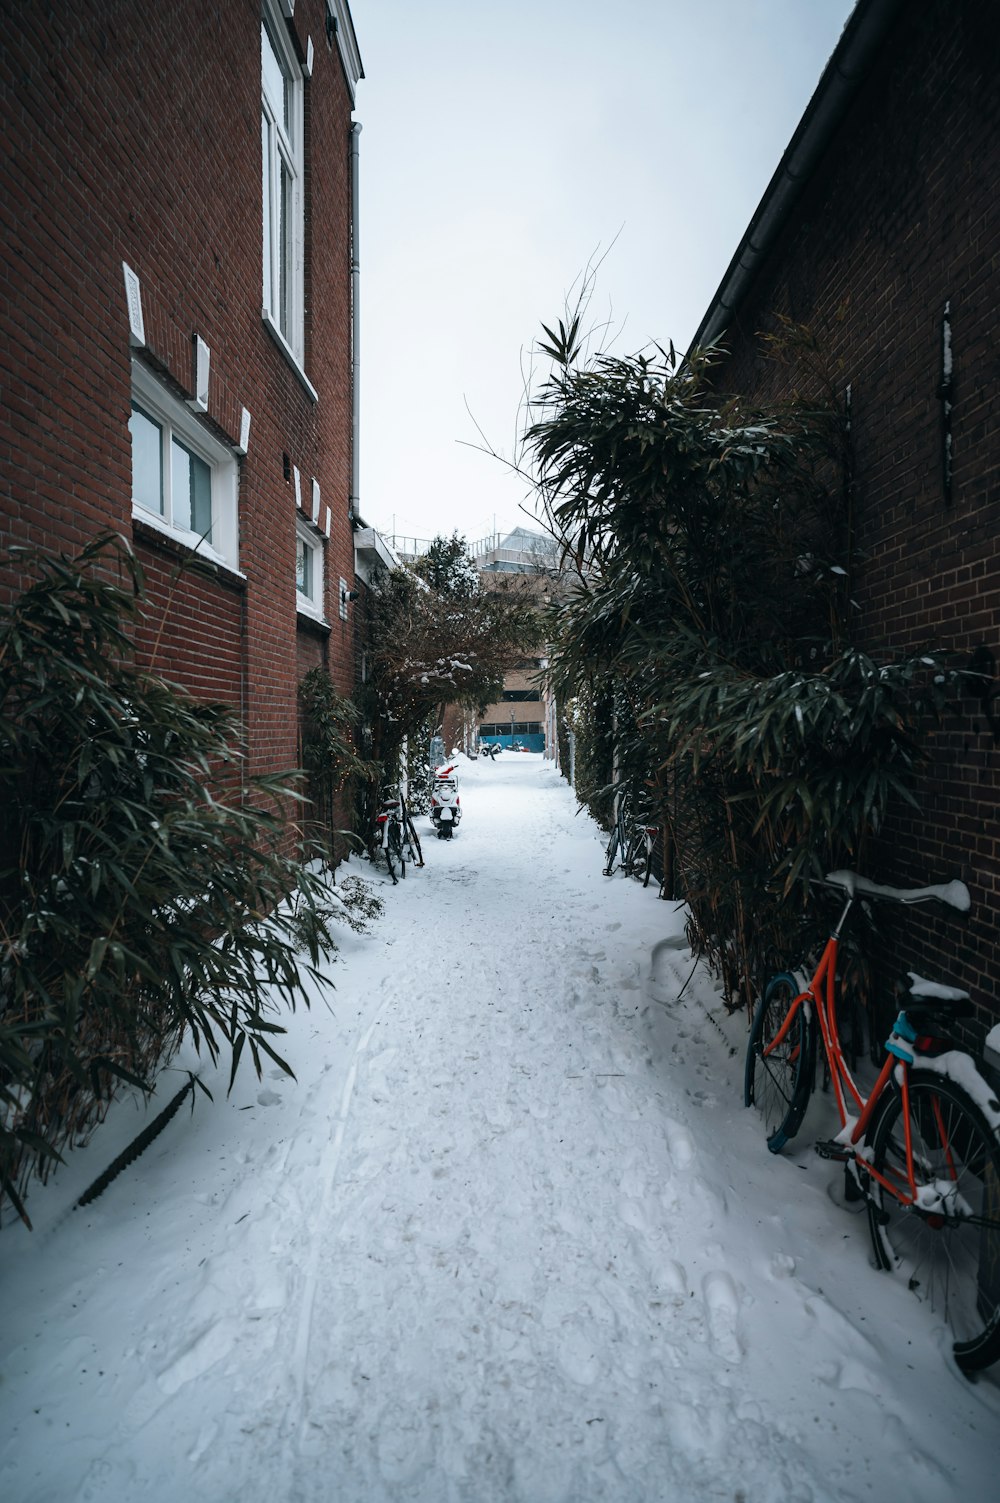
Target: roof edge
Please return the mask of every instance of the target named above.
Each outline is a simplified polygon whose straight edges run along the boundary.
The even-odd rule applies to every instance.
[[[868,74],[875,54],[903,7],[906,0],[860,0],[845,25],[839,41],[718,288],[690,344],[690,349],[706,346],[718,339],[734,318],[764,258],[779,235],[818,162],[838,129],[856,92]]]

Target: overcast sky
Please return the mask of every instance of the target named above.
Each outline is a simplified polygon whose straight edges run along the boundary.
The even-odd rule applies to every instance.
[[[595,323],[610,318],[618,354],[635,351],[653,340],[687,348],[853,8],[853,0],[610,0],[351,0],[365,76],[358,87],[356,117],[361,123],[361,515],[384,532],[426,537],[458,530],[470,541],[524,522],[525,483],[478,450],[477,422],[494,448],[512,454],[523,388],[522,367],[542,322],[557,320],[574,281],[605,251],[589,313]]]

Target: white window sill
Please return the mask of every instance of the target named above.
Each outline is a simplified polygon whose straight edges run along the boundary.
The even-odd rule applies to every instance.
[[[296,592],[296,607],[297,613],[322,626],[328,626],[328,622],[320,609],[307,597]]]
[[[263,323],[286,360],[313,401],[318,403],[319,395],[307,376],[297,356],[268,311],[265,307],[262,311]]]
[[[187,549],[209,562],[241,579],[245,578],[242,571],[199,536],[185,529],[175,528],[165,523],[159,515],[133,502],[132,513],[133,519],[138,520],[165,538]]]

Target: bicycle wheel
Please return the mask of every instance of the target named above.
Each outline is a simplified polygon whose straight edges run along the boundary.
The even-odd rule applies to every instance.
[[[642,884],[644,888],[648,887],[652,871],[655,840],[647,831],[645,835],[643,876]]]
[[[910,1288],[949,1329],[958,1366],[968,1371],[984,1368],[1000,1358],[1000,1143],[976,1105],[963,1089],[938,1072],[914,1067],[909,1071],[910,1129],[919,1207],[905,1207],[873,1179],[868,1196],[869,1222],[877,1266],[904,1271]],[[872,1166],[889,1180],[907,1185],[905,1134],[902,1092],[893,1089],[871,1132]]]
[[[385,857],[388,873],[394,885],[397,881],[395,857],[394,859],[392,827],[391,823],[387,823],[383,830],[381,849]]]
[[[610,877],[614,871],[615,861],[620,847],[619,832],[617,822],[612,830],[606,851],[606,859],[603,874]]]
[[[406,835],[412,863],[419,868],[424,865],[420,840],[411,817],[407,809],[405,823]]]
[[[750,1031],[745,1066],[744,1105],[756,1105],[763,1115],[769,1151],[777,1154],[796,1133],[804,1116],[812,1086],[814,1051],[814,1030],[804,1005],[799,1008],[779,1048],[765,1055],[764,1051],[778,1033],[792,1003],[802,990],[791,973],[777,973],[768,983],[755,1012]]]
[[[619,803],[616,824],[618,854],[620,862],[620,868],[624,876],[629,876],[628,857],[629,859],[630,830],[628,806],[624,798]]]
[[[397,819],[390,824],[387,836],[387,849],[391,862],[398,865],[401,877],[405,879],[405,858],[404,854],[401,828]]]
[[[644,831],[639,830],[633,830],[629,838],[623,863],[623,869],[629,876],[638,878],[643,875],[646,864],[646,843]]]

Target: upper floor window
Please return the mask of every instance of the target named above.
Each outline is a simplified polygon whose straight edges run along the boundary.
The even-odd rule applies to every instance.
[[[238,472],[235,456],[197,421],[190,411],[142,366],[133,362],[131,418],[133,514],[174,535],[189,546],[234,569],[238,567],[238,533],[237,518]]]
[[[303,116],[303,79],[282,17],[273,0],[264,0],[261,28],[262,85],[263,282],[263,313],[300,364],[303,358],[303,193],[304,167]]]
[[[296,524],[296,605],[298,610],[323,621],[324,583],[324,559],[321,535],[298,518]]]

